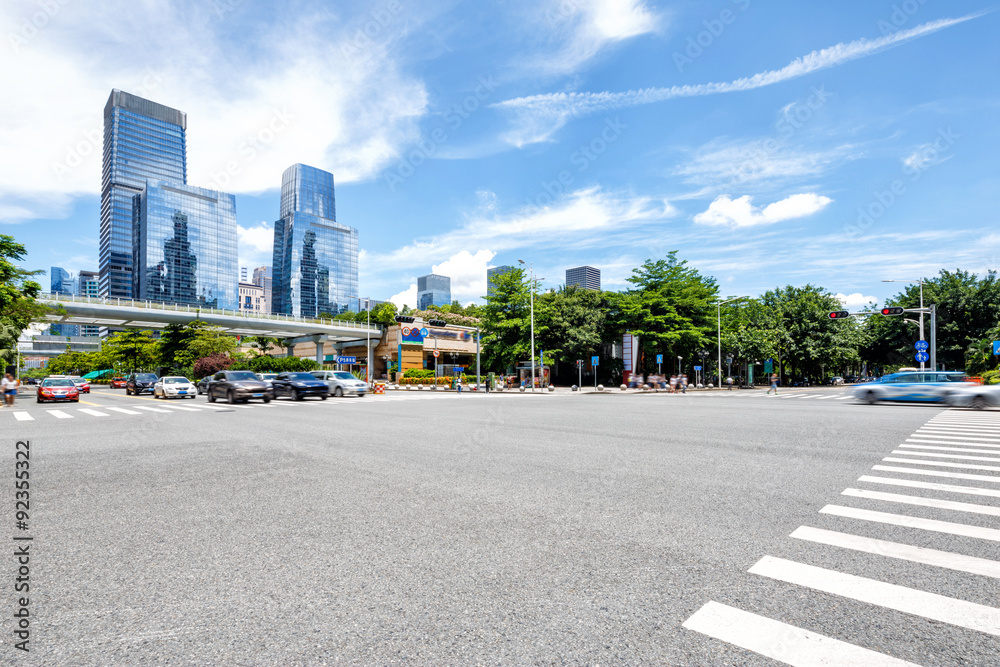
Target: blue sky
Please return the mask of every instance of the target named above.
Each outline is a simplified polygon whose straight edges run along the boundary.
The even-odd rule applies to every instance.
[[[812,282],[859,303],[887,298],[901,289],[880,279],[931,276],[944,267],[983,272],[1000,264],[998,205],[1000,14],[983,2],[919,0],[847,0],[835,3],[747,0],[656,2],[637,0],[512,0],[503,3],[378,1],[370,4],[300,0],[279,4],[247,0],[129,1],[14,0],[0,6],[0,84],[6,95],[0,111],[0,230],[28,245],[30,268],[97,269],[102,110],[111,88],[121,88],[188,112],[189,183],[236,193],[242,266],[270,264],[271,226],[277,215],[281,171],[299,161],[336,174],[338,220],[360,229],[362,296],[413,302],[415,277],[433,271],[453,277],[453,296],[467,303],[485,293],[485,267],[530,260],[547,287],[562,284],[566,268],[587,263],[602,269],[605,288],[622,288],[633,267],[673,250],[719,282],[726,295],[755,295],[779,285]]]

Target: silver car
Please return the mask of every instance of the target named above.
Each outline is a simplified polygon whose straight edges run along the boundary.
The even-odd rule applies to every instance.
[[[948,372],[918,371],[916,372],[901,372],[887,375],[874,382],[866,382],[854,388],[853,393],[855,397],[866,403],[873,404],[880,401],[897,402],[939,403],[947,400],[950,395],[958,390],[970,386],[965,381],[964,372]]]
[[[970,385],[957,390],[949,394],[946,400],[948,405],[958,407],[969,407],[979,410],[989,407],[1000,406],[1000,385],[985,386],[981,385]]]
[[[347,395],[355,395],[359,397],[363,397],[367,391],[368,387],[366,383],[347,371],[313,371],[312,375],[318,379],[326,382],[329,388],[330,394],[337,397],[341,397]]]

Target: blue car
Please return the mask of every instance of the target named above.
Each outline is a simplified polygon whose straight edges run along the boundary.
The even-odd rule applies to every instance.
[[[938,403],[947,401],[949,395],[970,385],[965,379],[965,374],[961,372],[908,371],[885,375],[877,381],[862,384],[853,389],[854,396],[863,402],[870,404],[882,401],[902,402]]]

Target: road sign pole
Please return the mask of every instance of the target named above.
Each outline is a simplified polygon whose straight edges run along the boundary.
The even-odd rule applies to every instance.
[[[937,372],[936,351],[936,304],[932,304],[930,307],[930,358],[931,369]]]

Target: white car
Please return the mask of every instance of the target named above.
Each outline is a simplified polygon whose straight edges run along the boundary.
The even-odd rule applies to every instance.
[[[185,377],[179,376],[165,376],[158,379],[154,385],[153,392],[153,398],[196,398],[197,394],[197,387]]]
[[[359,397],[363,397],[367,391],[368,387],[364,381],[357,378],[349,372],[345,371],[313,371],[311,374],[317,379],[326,382],[329,388],[329,393],[334,396],[339,397],[347,395],[355,395]]]
[[[877,381],[862,383],[853,389],[854,396],[861,401],[870,404],[883,401],[892,402],[940,403],[946,401],[954,393],[973,385],[966,383],[964,373],[958,372],[941,372],[923,371],[912,372],[906,371],[884,376]]]
[[[956,407],[969,407],[979,410],[989,407],[1000,406],[1000,385],[969,385],[950,393],[946,400],[948,405]]]

